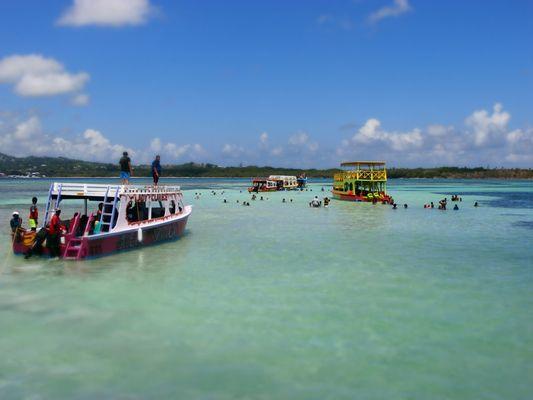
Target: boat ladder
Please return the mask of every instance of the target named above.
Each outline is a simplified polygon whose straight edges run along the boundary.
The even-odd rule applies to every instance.
[[[112,226],[115,217],[119,191],[120,187],[117,187],[113,197],[109,196],[110,187],[108,186],[105,194],[104,199],[102,211],[99,222],[100,226],[100,232],[108,232],[114,227]]]
[[[54,183],[51,183],[49,191],[47,203],[45,212],[45,216],[43,224],[43,226],[47,226],[46,225],[49,221],[50,212],[53,208],[57,208],[61,199],[62,184],[59,184],[58,190],[58,194],[55,200],[53,207],[52,206],[52,196],[54,187]]]
[[[69,260],[77,260],[81,259],[82,254],[83,246],[82,238],[78,237],[73,237],[68,242],[64,253],[63,258]]]

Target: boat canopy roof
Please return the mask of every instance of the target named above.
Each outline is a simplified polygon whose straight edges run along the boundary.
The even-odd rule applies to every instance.
[[[387,162],[381,161],[355,161],[351,162],[342,162],[341,165],[342,167],[357,166],[385,166]]]
[[[277,175],[270,175],[269,178],[271,180],[296,180],[296,176]]]
[[[109,185],[103,184],[77,183],[54,182],[50,190],[50,196],[57,199],[58,195],[61,199],[86,199],[94,201],[101,201],[105,198],[114,197],[116,192],[119,196],[127,194],[181,194],[180,186],[157,186],[129,185],[119,185],[113,184]]]

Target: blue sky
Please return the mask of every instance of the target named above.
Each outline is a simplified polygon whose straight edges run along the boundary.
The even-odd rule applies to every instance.
[[[346,159],[384,159],[397,166],[468,165],[533,167],[533,1],[314,0],[222,1],[115,0],[0,1],[0,151],[16,155],[38,154],[59,155],[95,160],[114,160],[124,148],[133,153],[134,162],[147,162],[158,152],[166,163],[193,161],[218,163],[222,165],[251,164],[304,167],[331,167]]]

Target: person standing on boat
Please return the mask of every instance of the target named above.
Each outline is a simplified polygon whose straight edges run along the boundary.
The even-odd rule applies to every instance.
[[[128,152],[124,150],[123,155],[119,161],[120,167],[120,176],[123,185],[128,185],[129,183],[129,178],[131,177],[132,173],[131,160],[128,155]]]
[[[152,163],[152,173],[154,186],[157,186],[161,173],[160,155],[156,155],[155,159]]]
[[[38,209],[36,204],[37,204],[38,199],[36,197],[32,197],[32,205],[30,208],[28,223],[32,231],[36,231],[36,230],[38,223]]]
[[[50,257],[54,258],[59,257],[60,253],[60,248],[59,250],[60,242],[61,226],[61,222],[60,218],[61,210],[57,208],[50,221],[49,227],[48,229],[47,246],[49,250]]]

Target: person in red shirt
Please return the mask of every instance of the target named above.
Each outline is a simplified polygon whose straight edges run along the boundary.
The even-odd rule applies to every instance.
[[[36,231],[36,230],[38,223],[38,212],[37,203],[38,199],[34,196],[32,199],[32,206],[30,207],[30,211],[28,221],[28,223],[32,231]]]
[[[60,218],[61,210],[57,208],[50,221],[48,229],[47,246],[49,250],[49,253],[52,258],[59,257],[60,253],[60,247],[59,249],[61,231],[62,227]]]

